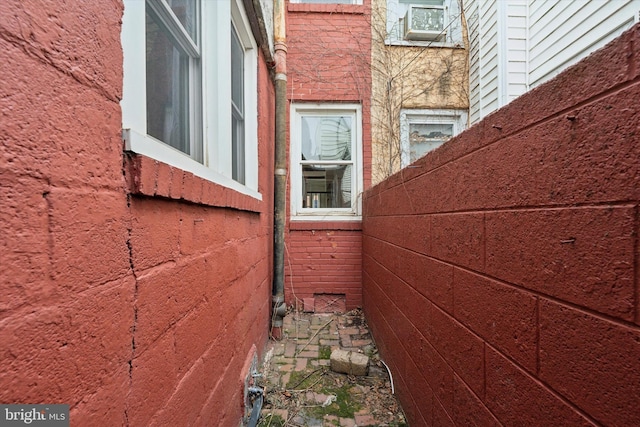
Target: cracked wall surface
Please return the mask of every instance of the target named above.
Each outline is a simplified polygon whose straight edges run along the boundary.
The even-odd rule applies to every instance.
[[[272,243],[273,87],[262,55],[258,70],[260,201],[219,186],[143,156],[123,152],[121,133],[122,48],[120,40],[121,2],[47,1],[9,1],[0,2],[0,205],[0,291],[0,362],[0,400],[4,403],[65,403],[71,406],[71,425],[237,425],[241,416],[243,367],[253,345],[261,352],[267,338],[271,295]]]

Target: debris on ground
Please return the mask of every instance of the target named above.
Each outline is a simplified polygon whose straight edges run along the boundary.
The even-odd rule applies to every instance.
[[[369,331],[362,311],[358,309],[344,314],[316,314],[292,312],[284,318],[283,340],[279,342],[271,341],[262,368],[262,385],[265,389],[265,398],[259,427],[305,426],[316,427],[334,426],[341,427],[385,426],[392,427],[406,426],[405,418],[394,395],[388,373],[378,354]],[[343,368],[337,368],[342,372],[336,372],[332,360],[333,354],[342,355]],[[369,368],[363,372],[363,366]]]
[[[330,359],[330,366],[333,372],[344,373],[349,375],[364,376],[368,375],[369,357],[363,354],[355,352],[338,349],[334,349],[331,354]]]

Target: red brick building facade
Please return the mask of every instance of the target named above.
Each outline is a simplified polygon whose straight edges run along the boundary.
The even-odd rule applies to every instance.
[[[287,69],[288,75],[287,96],[291,106],[289,140],[290,154],[288,223],[286,236],[285,287],[286,301],[301,308],[304,298],[318,297],[317,311],[326,311],[351,309],[362,305],[361,278],[361,206],[360,193],[371,184],[371,164],[370,101],[371,79],[370,63],[371,47],[371,1],[365,1],[360,4],[319,4],[287,3]],[[294,150],[300,143],[299,128],[295,122],[297,110],[301,110],[312,116],[341,108],[358,109],[352,135],[358,132],[357,153],[352,153],[354,177],[352,181],[352,201],[348,212],[321,205],[319,210],[312,210],[298,196],[303,190],[295,184],[307,179],[300,175],[299,164],[300,150]],[[322,301],[337,302],[328,305]]]
[[[247,161],[255,164],[257,186],[249,191],[223,177],[217,182],[137,152],[123,150],[123,82],[133,74],[122,68],[133,39],[121,37],[121,25],[128,25],[136,2],[52,2],[11,0],[0,2],[0,109],[1,113],[0,176],[0,231],[1,346],[0,399],[2,403],[69,403],[71,426],[162,425],[236,426],[243,415],[244,383],[254,356],[258,359],[268,337],[272,286],[274,90],[265,50],[256,46],[246,51],[253,55],[255,122],[254,155]],[[247,19],[257,12],[246,8],[236,19]],[[262,43],[245,31],[245,43]],[[201,50],[201,61],[206,61],[206,49]],[[222,142],[212,137],[210,147]],[[157,84],[147,90],[163,91]],[[133,76],[146,75],[138,68]],[[175,158],[192,160],[179,153]]]

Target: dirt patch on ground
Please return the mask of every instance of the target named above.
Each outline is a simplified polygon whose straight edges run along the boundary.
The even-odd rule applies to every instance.
[[[259,427],[305,426],[406,426],[405,418],[393,393],[388,371],[380,359],[368,329],[366,319],[359,309],[340,315],[292,313],[285,317],[283,341],[270,342],[262,369],[263,376],[260,381],[265,390],[265,400]],[[359,352],[371,357],[368,376],[354,376],[333,372],[330,368],[329,358],[332,350],[338,348]]]

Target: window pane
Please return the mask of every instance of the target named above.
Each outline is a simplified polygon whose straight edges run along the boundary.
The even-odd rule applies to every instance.
[[[232,101],[241,112],[243,111],[243,100],[244,54],[244,50],[241,44],[238,36],[233,26],[232,25],[231,32],[231,71]]]
[[[352,165],[302,165],[303,177],[303,208],[351,208],[352,180]]]
[[[245,155],[244,132],[244,121],[236,114],[232,114],[232,178],[237,181],[244,184],[245,182]]]
[[[193,0],[167,0],[167,2],[174,13],[193,41],[198,45],[197,28],[197,2]]]
[[[410,144],[410,157],[411,163],[425,154],[441,145],[453,136],[453,124],[449,123],[450,124],[410,124],[409,128],[410,132],[409,136]]]
[[[301,144],[302,160],[351,160],[352,140],[352,116],[303,116],[301,119]]]
[[[147,8],[146,21],[146,54],[147,130],[148,134],[185,153],[190,155],[189,124],[189,82],[188,78],[189,64],[189,57],[176,48],[167,34]]]
[[[232,178],[241,183],[245,183],[245,161],[244,118],[244,50],[235,29],[232,24],[231,31],[231,84],[232,100],[231,104],[232,114]]]
[[[326,4],[353,4],[355,0],[301,0],[298,2],[303,3],[307,3]]]

